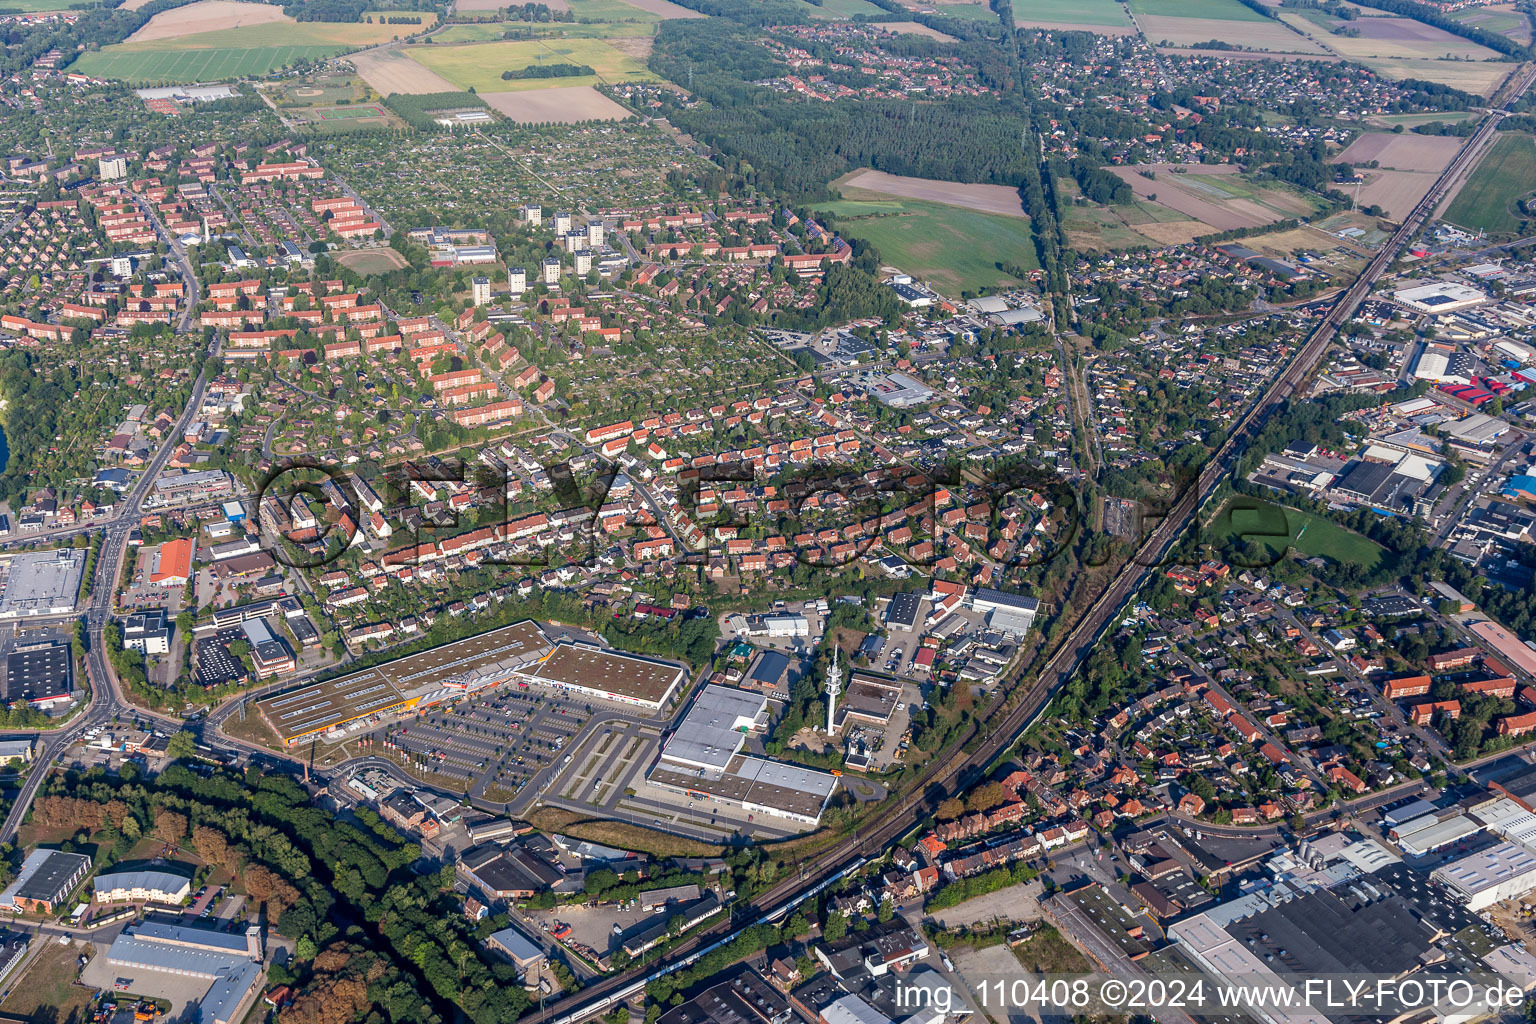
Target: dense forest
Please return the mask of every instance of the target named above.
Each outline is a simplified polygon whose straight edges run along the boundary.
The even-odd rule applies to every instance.
[[[828,182],[852,169],[866,166],[896,174],[1019,186],[1027,157],[1021,130],[1027,114],[1014,97],[953,99],[945,102],[878,99],[856,103],[816,104],[785,102],[780,93],[752,83],[789,73],[762,48],[751,44],[752,31],[727,21],[674,21],[661,23],[650,66],[674,82],[692,79],[695,92],[709,105],[689,105],[683,97],[667,98],[665,113],[678,127],[710,143],[725,168],[756,187],[809,196],[825,196]],[[1014,67],[999,57],[995,62],[980,61],[979,76],[1011,91],[1015,76]],[[967,59],[975,61],[978,55],[968,50]]]

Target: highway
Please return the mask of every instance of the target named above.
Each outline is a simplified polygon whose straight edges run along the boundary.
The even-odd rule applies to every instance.
[[[1341,325],[1347,321],[1445,197],[1461,184],[1489,143],[1506,111],[1494,108],[1348,290],[1340,294],[1294,356],[1234,428],[1212,458],[1090,608],[1051,653],[1026,693],[999,720],[988,719],[981,728],[982,741],[966,754],[976,732],[932,764],[919,783],[871,827],[847,837],[816,857],[815,866],[779,883],[733,915],[732,923],[709,930],[680,946],[644,975],[645,979],[683,967],[735,929],[778,912],[836,874],[880,852],[915,828],[945,796],[962,791],[982,776],[1046,708],[1053,693],[1077,670],[1100,638],[1171,551],[1264,425],[1316,373]],[[538,1024],[553,1020],[568,1024],[602,1012],[644,979],[635,971],[601,981],[583,990],[578,1005],[553,1007],[527,1019]],[[1536,65],[1526,65],[1509,78],[1496,103],[1501,106],[1525,91],[1536,76]],[[1018,668],[1005,691],[1021,685],[1024,672]]]

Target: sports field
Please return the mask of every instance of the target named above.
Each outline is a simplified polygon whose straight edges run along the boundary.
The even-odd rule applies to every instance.
[[[99,51],[83,53],[70,68],[93,77],[121,80],[133,84],[210,82],[248,76],[262,76],[299,62],[319,60],[338,52],[334,46],[302,46],[176,50],[132,50],[114,46]]]
[[[386,246],[350,251],[335,254],[335,260],[356,273],[364,275],[382,274],[403,268],[408,265],[405,259],[393,248]]]
[[[1367,569],[1374,568],[1386,553],[1385,549],[1369,539],[1323,517],[1246,497],[1232,500],[1217,516],[1208,529],[1207,539],[1216,545],[1229,541],[1240,548],[1250,541],[1261,550],[1260,565],[1273,563],[1283,557],[1287,549],[1292,549],[1302,557],[1323,557],[1342,564],[1355,564]]]
[[[889,200],[842,200],[817,207],[833,215],[837,230],[845,236],[868,241],[878,249],[883,262],[930,281],[947,294],[958,297],[963,290],[975,291],[987,286],[1018,286],[1019,280],[999,269],[997,263],[1008,263],[1031,269],[1039,265],[1028,218],[985,213],[921,200],[893,199]]]
[[[1444,219],[1467,228],[1501,234],[1515,231],[1522,220],[1513,208],[1515,201],[1536,189],[1536,148],[1531,135],[1510,133],[1501,136],[1470,177],[1447,209]]]
[[[410,57],[462,89],[473,89],[478,92],[501,92],[588,85],[618,81],[654,81],[659,80],[641,62],[597,39],[562,39],[558,40],[509,41],[447,46],[434,45],[409,48]],[[502,80],[502,71],[515,71],[535,65],[565,63],[591,66],[596,74],[585,76]]]

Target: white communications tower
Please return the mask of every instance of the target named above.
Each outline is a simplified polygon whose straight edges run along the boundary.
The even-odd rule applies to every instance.
[[[841,672],[838,649],[834,646],[832,651],[831,660],[826,676],[824,689],[827,699],[827,714],[826,733],[831,736],[834,732],[834,723],[837,698],[841,691]]]

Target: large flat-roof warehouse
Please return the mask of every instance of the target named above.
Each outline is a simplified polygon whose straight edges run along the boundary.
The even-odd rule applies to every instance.
[[[535,667],[522,673],[528,680],[561,687],[601,699],[615,700],[658,710],[667,702],[686,678],[686,668],[681,665],[641,658],[587,644],[563,642],[543,661]]]
[[[64,548],[55,550],[18,554],[0,563],[0,619],[42,615],[68,614],[75,609],[85,562],[85,550]]]
[[[812,825],[816,824],[836,788],[837,778],[829,773],[741,753],[747,734],[753,730],[766,708],[766,697],[713,683],[700,691],[682,722],[668,739],[646,779],[653,785],[678,793],[735,806],[751,814],[760,813]]]
[[[256,703],[259,713],[284,744],[293,744],[305,737],[369,718],[433,704],[452,696],[509,680],[516,671],[541,658],[550,650],[549,640],[534,622],[525,621],[397,659],[375,667],[282,693]]]

